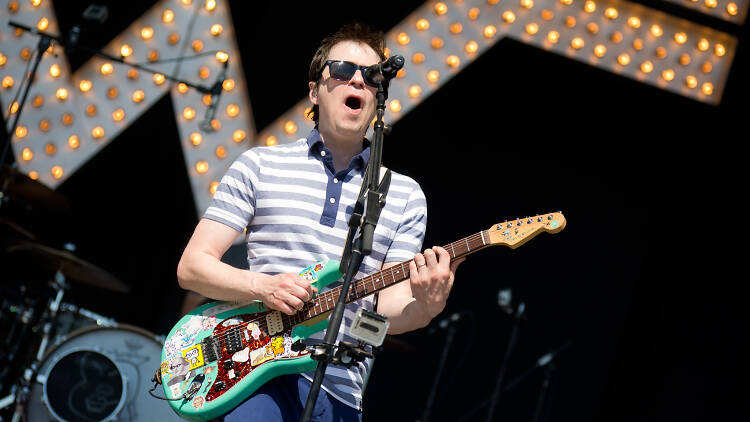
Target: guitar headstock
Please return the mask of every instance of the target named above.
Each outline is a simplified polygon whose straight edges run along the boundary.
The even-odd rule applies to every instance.
[[[553,212],[555,213],[541,214],[536,216],[517,219],[493,225],[488,231],[491,244],[495,245],[500,244],[508,246],[515,249],[542,232],[557,233],[564,229],[566,222],[565,218],[561,212]]]

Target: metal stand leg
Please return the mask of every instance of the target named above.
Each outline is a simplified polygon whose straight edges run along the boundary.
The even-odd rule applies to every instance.
[[[443,350],[434,381],[428,397],[422,417],[418,422],[428,422],[439,387],[441,378],[447,359],[448,353],[454,339],[456,330],[455,326],[452,325],[448,327],[448,332]]]

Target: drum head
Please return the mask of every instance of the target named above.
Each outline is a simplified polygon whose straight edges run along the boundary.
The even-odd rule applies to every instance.
[[[108,420],[119,413],[125,401],[127,384],[121,371],[115,362],[105,355],[93,350],[71,350],[52,363],[46,376],[46,382],[44,386],[44,400],[51,414],[59,420],[68,421],[82,421],[91,422]]]
[[[116,327],[85,327],[68,334],[65,341],[49,350],[42,360],[39,371],[41,375],[32,386],[31,396],[27,406],[27,422],[48,422],[66,419],[59,409],[69,405],[60,403],[60,399],[71,395],[75,399],[81,400],[81,404],[75,404],[75,416],[67,419],[71,421],[114,420],[141,422],[162,421],[182,421],[172,410],[167,402],[153,398],[147,393],[153,384],[151,380],[160,363],[162,345],[155,335],[140,328],[119,323]],[[115,368],[121,375],[123,404],[118,408],[116,402],[118,377],[115,373]],[[81,386],[77,387],[80,391],[73,391],[85,375],[89,390]],[[115,411],[110,418],[103,415],[114,406]],[[93,373],[96,384],[90,381]],[[82,405],[87,412],[80,411]]]

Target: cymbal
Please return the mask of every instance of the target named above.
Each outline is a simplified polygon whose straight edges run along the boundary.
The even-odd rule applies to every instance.
[[[28,177],[16,168],[6,164],[0,168],[0,191],[10,202],[17,202],[33,208],[41,208],[50,211],[65,211],[70,207],[64,196],[41,183]],[[4,199],[0,194],[0,199]]]
[[[7,252],[28,256],[32,259],[38,259],[37,263],[32,261],[32,265],[36,265],[40,264],[60,271],[68,278],[82,283],[109,290],[126,293],[130,291],[130,287],[106,271],[86,261],[75,256],[69,252],[52,248],[33,242],[22,242],[11,246],[6,249]]]
[[[0,217],[0,234],[3,235],[3,238],[22,238],[26,240],[36,241],[38,239],[33,234],[25,229],[19,225],[11,221],[4,218]]]

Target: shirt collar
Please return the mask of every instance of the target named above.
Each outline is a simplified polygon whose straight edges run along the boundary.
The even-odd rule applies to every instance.
[[[324,149],[330,152],[330,150],[326,147],[316,125],[307,137],[308,149],[317,156],[320,156],[317,153]],[[370,146],[371,142],[368,138],[363,138],[362,145],[362,151],[353,157],[349,167],[354,167],[351,163],[359,164],[359,170],[364,169],[368,164],[370,156]]]

